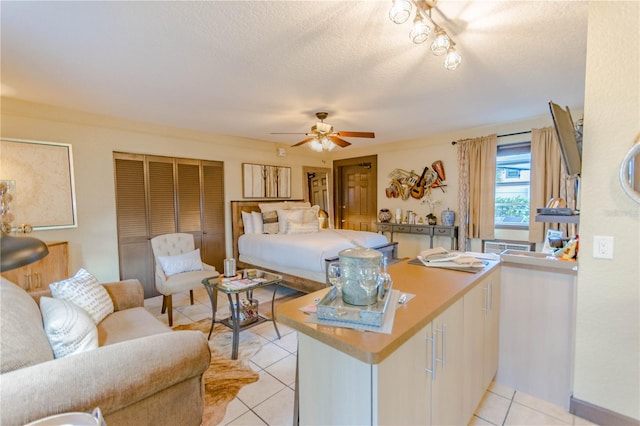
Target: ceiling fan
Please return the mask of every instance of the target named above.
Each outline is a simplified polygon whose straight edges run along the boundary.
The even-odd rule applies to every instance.
[[[317,151],[327,151],[332,150],[335,146],[346,147],[352,144],[341,138],[342,137],[376,138],[374,132],[334,131],[332,124],[324,123],[324,119],[328,118],[328,112],[317,112],[315,115],[320,121],[311,127],[311,132],[305,133],[270,133],[273,134],[303,134],[309,137],[291,146],[294,147],[309,143],[311,148]]]

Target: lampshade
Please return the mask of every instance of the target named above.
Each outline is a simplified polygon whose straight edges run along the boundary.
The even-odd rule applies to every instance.
[[[0,271],[2,272],[14,269],[34,262],[46,256],[49,252],[47,245],[39,239],[28,237],[15,237],[4,233],[0,233]]]
[[[450,45],[450,40],[447,34],[439,26],[436,30],[435,39],[431,45],[431,49],[433,54],[437,56],[442,55],[446,53]]]
[[[460,64],[462,60],[462,58],[460,54],[456,52],[455,48],[454,47],[450,47],[445,58],[445,60],[444,65],[446,69],[451,70],[455,70]]]
[[[391,8],[389,11],[389,16],[392,21],[397,24],[401,24],[407,21],[411,13],[412,6],[410,0],[394,0]]]
[[[409,34],[410,38],[414,43],[419,44],[425,41],[429,36],[431,31],[431,27],[426,23],[420,14],[417,14],[412,29]]]

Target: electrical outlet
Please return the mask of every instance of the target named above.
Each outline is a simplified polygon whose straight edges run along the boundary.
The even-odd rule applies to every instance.
[[[611,236],[594,236],[593,249],[593,258],[613,259],[614,249],[614,238]]]

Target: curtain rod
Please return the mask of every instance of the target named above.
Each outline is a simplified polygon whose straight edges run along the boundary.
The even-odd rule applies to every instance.
[[[520,135],[525,134],[529,134],[532,132],[530,131],[522,131],[520,132],[516,132],[505,134],[497,135],[498,138],[512,136]],[[457,143],[457,141],[452,141],[451,143],[452,145],[456,145]]]

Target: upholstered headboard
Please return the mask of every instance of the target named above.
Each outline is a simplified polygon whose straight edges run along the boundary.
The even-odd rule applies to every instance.
[[[232,227],[233,255],[235,259],[239,259],[238,244],[238,238],[244,233],[244,229],[242,219],[242,212],[254,212],[252,211],[261,212],[259,204],[276,203],[282,203],[283,201],[292,202],[300,202],[304,200],[257,200],[253,201],[231,201]]]

